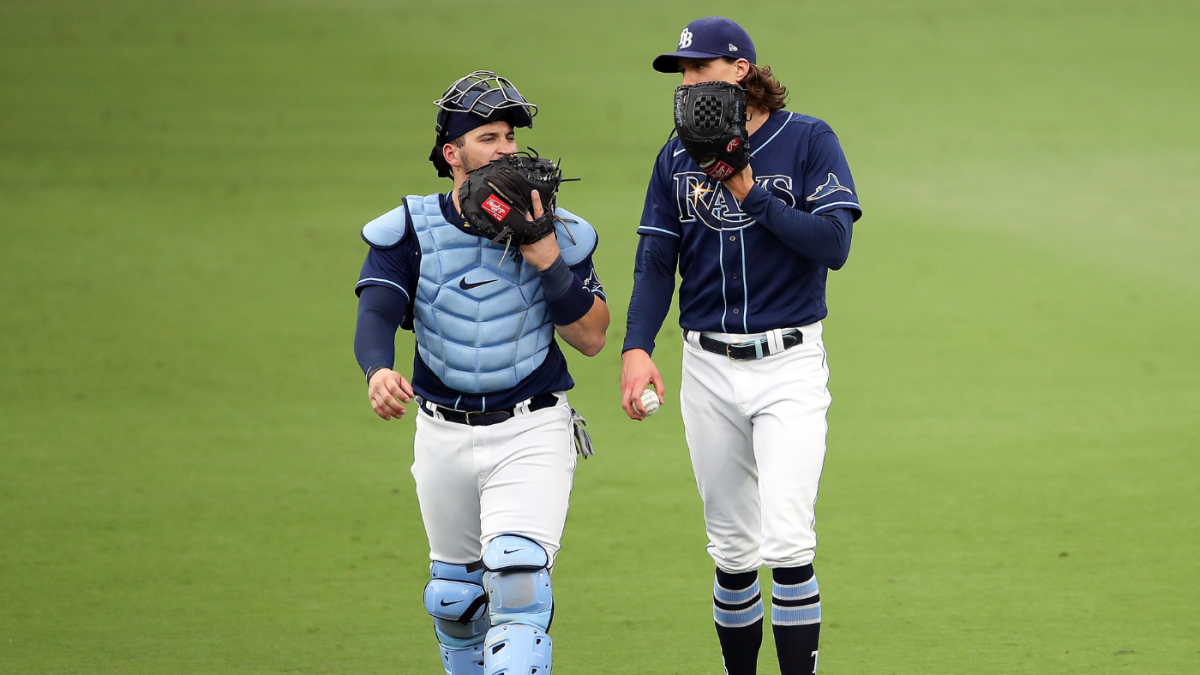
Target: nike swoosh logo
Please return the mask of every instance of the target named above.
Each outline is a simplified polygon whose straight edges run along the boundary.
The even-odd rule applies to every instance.
[[[449,606],[454,604],[458,604],[462,601],[445,602],[447,601],[441,600],[440,599],[439,604],[444,607]]]
[[[521,550],[523,549],[514,549],[512,550],[504,550],[503,553],[507,555]]]
[[[673,155],[673,156],[677,156],[682,153],[686,151],[686,147],[685,149],[681,149],[674,152]]]
[[[491,279],[476,283],[468,283],[465,278],[460,280],[459,287],[464,290],[468,290],[497,281],[497,279]]]

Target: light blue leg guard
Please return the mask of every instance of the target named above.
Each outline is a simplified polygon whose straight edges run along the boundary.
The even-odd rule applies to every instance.
[[[547,633],[552,617],[553,603],[547,553],[541,546],[529,539],[513,535],[502,535],[492,540],[482,555],[486,571],[483,578],[489,598],[492,627],[487,634],[484,650],[485,675],[550,675],[552,663],[552,641]]]
[[[446,675],[483,675],[484,643],[489,626],[487,599],[483,586],[483,571],[481,566],[454,565],[435,561],[431,566],[431,581],[425,586],[424,603],[433,620],[436,634],[440,645]]]

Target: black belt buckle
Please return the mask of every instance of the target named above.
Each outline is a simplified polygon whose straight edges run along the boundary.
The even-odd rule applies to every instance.
[[[700,345],[704,350],[724,356],[733,360],[756,360],[770,355],[766,349],[762,349],[760,358],[756,345],[762,344],[765,348],[765,340],[761,340],[742,343],[730,343],[710,338],[699,333],[699,339]],[[791,329],[782,334],[782,351],[803,343],[803,332],[797,329]]]
[[[727,343],[726,349],[726,353],[729,358],[736,360],[756,360],[758,357],[758,352],[755,347],[760,343],[757,340],[752,342],[736,343]],[[738,350],[735,356],[734,349]]]

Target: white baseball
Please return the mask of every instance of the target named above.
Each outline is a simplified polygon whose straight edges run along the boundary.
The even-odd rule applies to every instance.
[[[660,404],[658,396],[654,389],[646,389],[641,396],[641,401],[647,416],[651,415],[658,411]]]

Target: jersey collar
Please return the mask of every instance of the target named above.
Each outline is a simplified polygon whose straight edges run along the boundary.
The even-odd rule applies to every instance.
[[[450,191],[439,195],[440,208],[443,216],[447,222],[465,233],[477,236],[478,233],[468,228],[465,220],[455,207]]]
[[[753,158],[759,150],[767,146],[778,134],[781,129],[791,118],[792,114],[785,110],[779,109],[770,111],[768,118],[760,128],[748,138],[748,152]]]
[[[771,110],[768,114],[768,118],[759,129],[749,136],[751,140],[758,138],[764,138],[769,136],[773,133],[772,128],[777,127],[780,123],[780,110]]]

